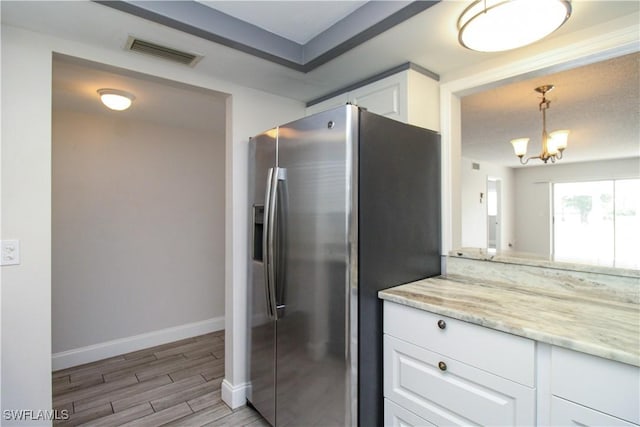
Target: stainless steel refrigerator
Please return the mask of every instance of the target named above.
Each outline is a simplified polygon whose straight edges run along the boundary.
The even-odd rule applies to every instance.
[[[376,297],[379,290],[440,273],[440,191],[440,136],[435,132],[398,122],[348,104],[274,128],[251,139],[249,170],[250,223],[249,302],[250,351],[248,400],[272,426],[375,426],[383,423],[382,356],[382,302]]]

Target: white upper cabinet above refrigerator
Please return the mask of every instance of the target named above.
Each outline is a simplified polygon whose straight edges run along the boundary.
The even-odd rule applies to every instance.
[[[439,116],[439,82],[413,69],[408,69],[356,89],[346,92],[313,105],[306,109],[306,114],[309,115],[349,103],[356,105],[374,113],[403,122],[437,131],[440,129]]]

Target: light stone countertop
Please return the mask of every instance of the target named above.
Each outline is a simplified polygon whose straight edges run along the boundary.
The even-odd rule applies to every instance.
[[[550,344],[633,365],[640,366],[640,307],[639,303],[602,298],[602,291],[591,293],[583,289],[578,293],[571,293],[564,289],[524,286],[512,283],[494,282],[451,274],[409,283],[378,292],[381,299],[409,306]]]
[[[535,254],[506,251],[495,253],[482,248],[461,248],[456,250],[450,251],[450,255],[456,257],[477,260],[489,261],[513,264],[525,265],[567,270],[571,271],[595,273],[640,279],[640,270],[636,270],[575,263],[553,261],[547,258]]]

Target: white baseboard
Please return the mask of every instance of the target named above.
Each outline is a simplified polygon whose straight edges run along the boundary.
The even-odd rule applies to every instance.
[[[54,371],[95,361],[138,350],[220,330],[224,329],[225,321],[223,316],[155,331],[78,348],[52,354],[52,367]]]
[[[231,409],[235,409],[242,406],[246,405],[246,400],[248,383],[244,383],[236,386],[233,385],[224,378],[221,385],[221,398]]]

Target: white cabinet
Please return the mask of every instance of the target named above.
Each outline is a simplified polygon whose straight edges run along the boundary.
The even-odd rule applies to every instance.
[[[551,423],[558,426],[571,425],[599,425],[624,426],[640,424],[640,368],[626,364],[558,347],[552,347],[551,359]]]
[[[397,120],[405,122],[408,122],[407,105],[406,99],[408,95],[406,88],[407,74],[403,73],[391,76],[357,89],[349,93],[350,102],[361,107],[363,107],[372,112]]]
[[[412,69],[408,69],[366,85],[315,104],[306,109],[306,114],[309,115],[348,103],[360,106],[372,112],[400,121],[438,131],[439,127],[439,86],[437,81]]]
[[[427,423],[438,425],[506,425],[526,426],[535,424],[535,390],[533,386],[535,346],[533,341],[397,304],[384,301],[384,395],[388,402],[400,407]],[[393,425],[395,417],[408,418],[397,410],[384,419]]]
[[[573,426],[640,426],[640,367],[630,365],[543,343],[384,300],[384,368],[385,426],[471,425],[498,426],[514,425]]]
[[[392,401],[386,398],[384,400],[384,427],[413,427],[436,426],[413,413],[396,404]]]
[[[384,333],[452,358],[530,387],[534,387],[535,355],[535,341],[443,316],[399,304],[384,302]]]
[[[637,425],[592,409],[554,396],[551,397],[551,426],[569,426],[584,427],[588,426],[627,427],[633,427]]]

